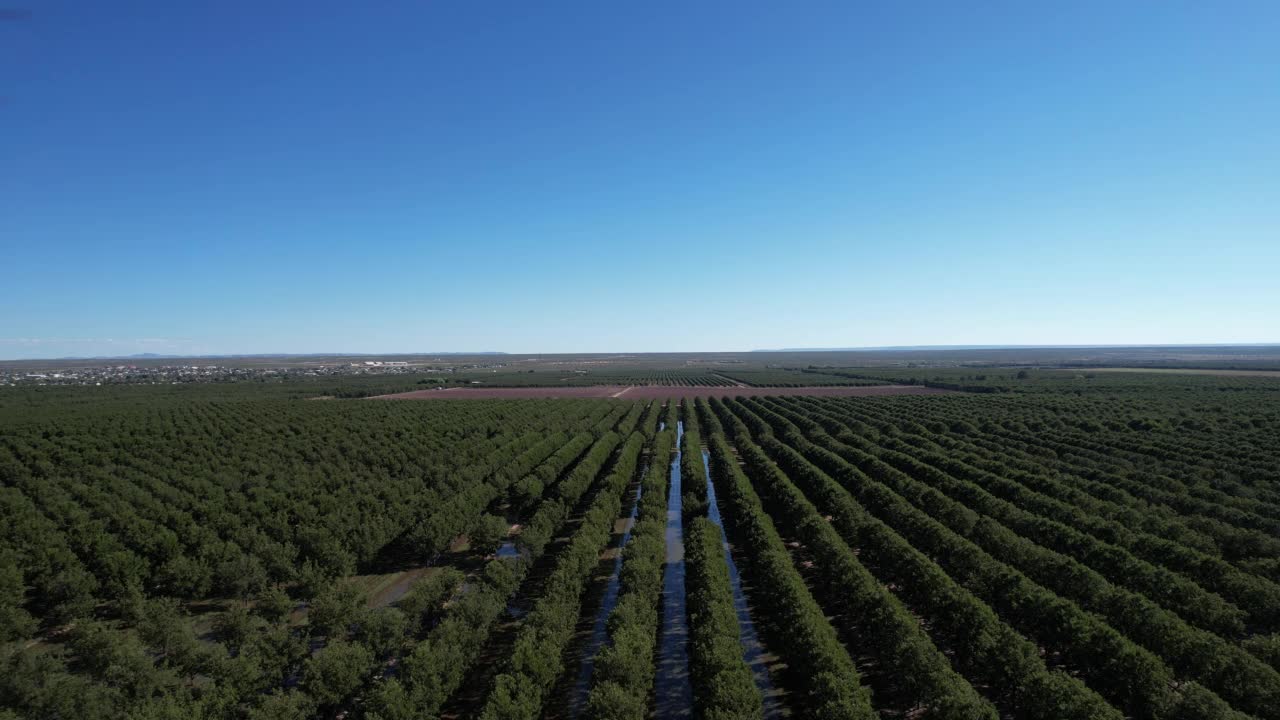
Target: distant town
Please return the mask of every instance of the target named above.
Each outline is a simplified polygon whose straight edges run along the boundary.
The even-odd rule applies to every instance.
[[[0,368],[0,386],[37,385],[175,384],[283,380],[322,377],[337,377],[414,374],[418,373],[449,374],[456,372],[504,367],[506,363],[480,364],[464,364],[448,366],[401,361],[364,360],[299,367],[249,367],[212,364],[179,364],[167,365],[114,363],[97,366],[59,369]]]

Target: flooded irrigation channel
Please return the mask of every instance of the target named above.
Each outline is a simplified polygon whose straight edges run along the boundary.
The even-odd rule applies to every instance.
[[[711,481],[709,452],[702,450],[703,463],[707,473],[706,478],[708,505],[708,517],[720,530],[720,535],[725,554],[740,632],[740,640],[744,649],[744,660],[751,670],[763,700],[763,717],[767,720],[782,717],[782,705],[774,689],[764,648],[754,627],[747,600],[742,587],[741,578],[724,530],[718,506],[714,485]]]
[[[637,482],[624,532],[617,546],[616,554],[602,600],[589,636],[584,645],[581,655],[582,659],[570,700],[570,718],[579,718],[585,708],[590,693],[595,657],[608,639],[607,624],[608,618],[617,602],[620,590],[620,576],[623,560],[623,550],[629,541],[637,517],[642,490],[641,484]],[[638,477],[643,477],[647,467],[642,466]]]
[[[689,674],[688,631],[685,601],[685,570],[682,516],[681,457],[681,441],[683,437],[683,421],[677,424],[676,451],[670,466],[670,478],[667,510],[666,541],[666,562],[664,572],[662,628],[660,632],[655,684],[656,718],[692,718],[692,691]]]
[[[693,695],[690,675],[683,536],[681,463],[684,428],[682,422],[677,425],[677,439],[670,469],[665,537],[666,545],[661,624],[658,640],[654,716],[660,720],[693,717]],[[763,698],[763,717],[768,720],[785,717],[783,707],[770,675],[768,655],[757,634],[738,570],[725,535],[709,470],[704,478],[688,478],[692,482],[705,482],[707,488],[708,516],[720,529],[739,625],[744,656]],[[608,641],[607,622],[619,596],[623,549],[629,541],[637,517],[642,488],[639,483],[630,499],[630,509],[591,629],[583,643],[581,658],[568,700],[568,718],[580,718],[585,710],[590,692],[595,657]],[[710,468],[708,452],[700,449],[705,467]]]

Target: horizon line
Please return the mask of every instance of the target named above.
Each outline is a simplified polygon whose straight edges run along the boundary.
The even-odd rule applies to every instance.
[[[278,358],[329,357],[392,357],[415,356],[545,356],[669,355],[801,353],[872,352],[898,351],[903,352],[962,350],[1043,350],[1187,348],[1247,348],[1280,347],[1280,341],[1246,342],[1149,343],[1125,344],[1108,343],[1094,344],[975,344],[895,345],[828,347],[758,348],[747,350],[714,350],[680,351],[656,350],[629,351],[531,352],[490,351],[329,352],[260,352],[238,353],[135,353],[127,355],[103,355],[18,358],[0,358],[0,362],[66,361],[98,361],[184,359]]]

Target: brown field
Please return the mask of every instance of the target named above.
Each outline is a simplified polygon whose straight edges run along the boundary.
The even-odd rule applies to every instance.
[[[531,387],[509,388],[451,388],[439,390],[423,390],[377,396],[371,399],[513,399],[540,398],[612,398],[645,400],[687,397],[718,398],[745,396],[807,396],[840,397],[946,393],[950,391],[920,386],[904,385],[798,387],[692,386],[668,386],[647,385],[643,386]]]

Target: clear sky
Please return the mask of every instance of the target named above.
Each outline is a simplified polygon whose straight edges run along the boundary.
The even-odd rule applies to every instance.
[[[1278,342],[1280,333],[1280,2],[597,2],[49,2],[16,0],[0,22],[0,358],[137,353],[508,351],[516,352],[661,351],[876,345]]]

